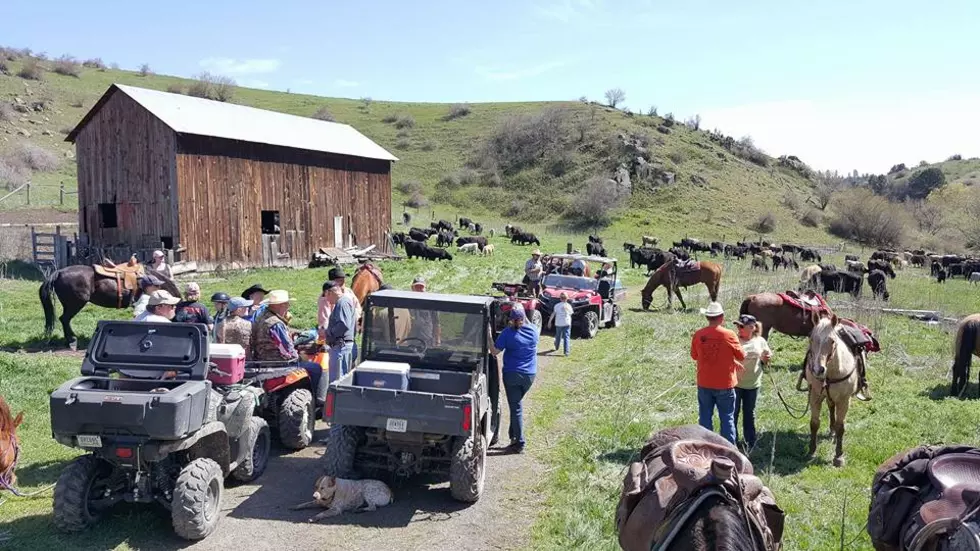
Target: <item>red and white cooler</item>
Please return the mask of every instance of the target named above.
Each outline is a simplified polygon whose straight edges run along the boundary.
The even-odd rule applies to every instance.
[[[209,347],[210,359],[217,367],[209,370],[208,379],[216,385],[225,385],[238,383],[244,378],[245,358],[245,351],[243,347],[237,344],[225,344],[211,343]]]

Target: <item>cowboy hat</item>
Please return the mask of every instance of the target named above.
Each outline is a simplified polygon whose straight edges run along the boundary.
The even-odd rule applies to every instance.
[[[163,304],[168,305],[175,305],[181,302],[179,298],[175,297],[165,290],[157,290],[150,294],[150,297],[148,302],[148,306],[155,306]]]
[[[290,302],[288,291],[284,290],[273,290],[268,293],[266,298],[263,302],[266,304],[271,305],[285,304]]]
[[[724,310],[721,304],[717,302],[710,302],[707,308],[700,309],[700,313],[705,316],[711,318],[722,316],[724,315]]]
[[[541,249],[534,249],[531,253],[532,256],[541,256],[542,254],[540,250]]]
[[[256,292],[260,292],[268,295],[269,291],[265,289],[262,285],[257,283],[248,288],[242,292],[242,298],[249,299],[252,294]]]
[[[347,277],[342,267],[336,266],[329,270],[328,275],[328,279],[332,280],[341,279],[345,279]]]

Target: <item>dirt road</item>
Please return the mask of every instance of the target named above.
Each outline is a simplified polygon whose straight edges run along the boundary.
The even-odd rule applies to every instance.
[[[310,500],[314,481],[320,473],[321,443],[300,452],[273,458],[267,470],[256,484],[229,488],[225,497],[223,518],[216,533],[190,548],[203,549],[348,550],[408,550],[433,548],[463,550],[514,549],[528,546],[530,528],[540,510],[540,497],[532,491],[539,472],[532,457],[534,443],[530,442],[531,452],[520,455],[501,455],[499,449],[491,449],[488,457],[486,486],[479,503],[468,505],[454,501],[449,494],[448,483],[413,479],[393,487],[395,498],[393,505],[368,513],[348,514],[316,524],[307,521],[317,510],[293,511],[289,507]],[[533,387],[525,406],[525,416],[534,416]],[[501,392],[504,431],[508,425],[506,401]],[[541,357],[539,377],[546,376],[546,358]],[[316,437],[321,438],[326,434],[321,425]]]

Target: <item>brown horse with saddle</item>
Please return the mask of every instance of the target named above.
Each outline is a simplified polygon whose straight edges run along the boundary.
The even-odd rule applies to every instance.
[[[708,551],[722,549],[753,551],[779,551],[785,518],[769,489],[754,474],[750,461],[724,438],[696,424],[660,430],[650,437],[640,452],[640,461],[632,463],[625,478],[616,514],[616,522],[619,544],[626,551],[672,550]]]
[[[677,296],[683,310],[687,308],[679,289],[703,283],[707,289],[711,300],[717,302],[723,270],[721,264],[705,261],[689,261],[677,262],[672,258],[668,258],[666,262],[651,275],[641,292],[641,304],[644,310],[648,310],[652,302],[653,293],[661,286],[665,287],[667,294],[668,307],[672,308],[673,295]]]
[[[921,446],[895,455],[880,465],[873,479],[867,529],[876,551],[980,551],[980,448],[957,446]]]
[[[52,293],[57,296],[62,306],[63,312],[60,319],[68,346],[74,349],[78,343],[70,324],[71,320],[89,302],[105,308],[121,309],[130,307],[140,296],[141,290],[138,284],[139,278],[145,275],[152,275],[164,283],[163,288],[175,296],[180,296],[180,292],[173,280],[155,271],[146,268],[133,257],[126,264],[116,265],[106,260],[102,265],[76,265],[63,268],[54,272],[44,281],[39,289],[39,295],[45,317],[45,334],[50,335],[54,330],[55,311]]]

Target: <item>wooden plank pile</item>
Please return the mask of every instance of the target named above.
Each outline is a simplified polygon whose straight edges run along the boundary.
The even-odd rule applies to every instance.
[[[312,256],[308,267],[321,267],[333,265],[347,265],[370,260],[399,260],[403,257],[397,255],[393,255],[377,251],[375,245],[371,245],[363,248],[355,247],[349,247],[342,249],[334,247],[327,247],[318,249]]]

